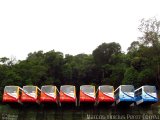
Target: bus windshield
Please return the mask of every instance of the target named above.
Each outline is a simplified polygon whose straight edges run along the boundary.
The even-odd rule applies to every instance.
[[[81,90],[86,93],[94,93],[94,86],[81,86]]]
[[[5,87],[5,92],[10,93],[16,93],[18,89],[18,87],[16,86],[9,86]]]
[[[121,86],[121,91],[124,92],[134,92],[134,87],[131,85],[124,85],[126,86]]]
[[[55,89],[54,90],[54,86],[43,86],[42,89],[43,92],[48,93],[54,93]]]
[[[113,86],[100,86],[100,91],[102,91],[104,93],[112,93],[113,91]]]
[[[145,86],[144,88],[144,92],[149,93],[155,93],[156,91],[156,90],[155,86]]]
[[[30,93],[35,93],[36,91],[36,87],[34,86],[24,86],[23,89],[25,92]]]
[[[70,93],[74,93],[74,86],[62,86],[61,89],[62,92],[69,94]]]

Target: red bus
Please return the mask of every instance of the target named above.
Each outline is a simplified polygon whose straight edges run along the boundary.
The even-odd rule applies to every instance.
[[[84,85],[80,86],[80,93],[79,106],[81,102],[85,102],[94,103],[96,102],[95,86],[91,85]]]
[[[75,86],[71,85],[64,85],[60,87],[60,104],[63,103],[75,103],[76,107],[77,105],[76,90]]]
[[[50,85],[46,85],[41,87],[41,91],[40,102],[43,103],[48,103],[46,102],[51,103],[57,103],[58,105],[59,101],[59,92],[56,86]]]
[[[40,93],[40,89],[36,86],[23,86],[22,96],[21,97],[21,101],[25,103],[39,103]]]
[[[97,99],[96,100],[97,104],[100,103],[114,103],[115,102],[114,93],[114,87],[113,86],[105,85],[101,85],[103,86],[99,86],[97,92]]]
[[[5,86],[3,96],[2,102],[7,103],[21,103],[21,100],[20,100],[22,89],[18,86]]]

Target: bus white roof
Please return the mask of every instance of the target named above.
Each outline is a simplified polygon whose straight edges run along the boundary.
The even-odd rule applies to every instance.
[[[131,86],[135,87],[132,85],[121,85],[115,89],[115,91],[121,87],[124,86]]]
[[[102,85],[98,87],[100,89],[102,87],[111,87],[115,88],[113,86],[109,85]]]
[[[68,87],[66,86],[71,87],[76,87],[73,85],[63,85],[59,87]]]
[[[135,90],[136,91],[142,88],[147,87],[156,87],[152,85],[144,85],[140,87]]]
[[[80,88],[83,87],[96,87],[93,85],[81,85]]]
[[[20,86],[15,86],[12,85],[8,86],[4,86],[7,87],[18,87]]]
[[[54,85],[44,85],[40,88],[45,87],[57,87]]]

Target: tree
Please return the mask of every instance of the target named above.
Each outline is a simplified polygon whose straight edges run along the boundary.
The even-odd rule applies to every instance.
[[[130,84],[136,86],[134,87],[139,87],[140,85],[140,81],[137,80],[138,74],[138,73],[135,69],[131,67],[131,68],[126,69],[126,72],[124,74],[124,80],[123,78],[122,84]]]
[[[142,85],[146,85],[151,84],[152,85],[156,85],[155,81],[151,81],[154,79],[154,71],[152,69],[148,68],[146,69],[145,69],[138,74],[138,78],[137,79],[141,84]]]
[[[3,62],[1,63],[6,64],[9,59],[10,58],[5,57],[1,57],[3,58],[0,58],[0,62]]]
[[[100,45],[94,50],[92,54],[96,64],[100,66],[101,66],[105,64],[112,64],[113,61],[111,60],[113,60],[112,57],[113,56],[118,54],[121,53],[121,45],[120,47],[119,43],[111,42],[113,43],[104,43]]]
[[[150,59],[151,57],[153,61],[154,59],[154,64],[153,62],[152,66],[156,66],[156,70],[155,70],[157,74],[156,78],[158,85],[160,82],[160,21],[158,20],[154,17],[147,20],[143,19],[142,18],[141,23],[139,27],[140,32],[142,32],[142,37],[140,37],[140,39],[143,45],[148,46],[150,48],[150,52],[151,54]]]
[[[139,41],[133,41],[130,46],[131,47],[128,47],[127,51],[128,49],[128,54],[133,55],[131,56],[136,56],[136,54],[139,49],[140,45]]]
[[[159,42],[160,38],[160,30],[159,32],[160,25],[160,21],[159,21],[154,17],[149,19],[145,20],[147,19],[143,19],[142,18],[141,23],[138,29],[139,29],[143,36],[139,38],[141,39],[139,40],[142,40],[142,43],[146,45],[150,45],[154,47],[158,45],[156,44],[159,44],[160,40]]]
[[[47,70],[47,76],[48,78],[52,78],[54,82],[54,80],[58,81],[54,83],[58,83],[56,84],[60,83],[60,80],[62,80],[62,73],[63,61],[64,63],[63,58],[63,53],[59,52],[56,52],[53,50],[50,51],[45,53],[44,56],[44,65],[46,66]]]
[[[112,66],[112,74],[110,76],[110,84],[114,86],[115,87],[117,87],[122,84],[122,80],[124,79],[124,75],[127,68],[127,64],[123,63],[117,63],[116,65]]]

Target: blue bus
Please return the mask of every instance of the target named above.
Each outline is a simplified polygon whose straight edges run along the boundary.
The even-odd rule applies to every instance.
[[[115,96],[115,100],[117,105],[123,103],[127,105],[129,105],[135,102],[134,93],[134,86],[132,85],[120,85],[114,92]]]
[[[141,87],[135,90],[135,100],[137,105],[146,104],[144,103],[148,104],[152,104],[158,102],[157,91],[155,86],[145,85],[146,86],[141,86]]]

